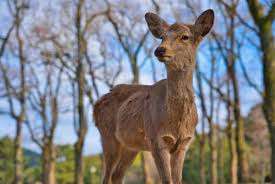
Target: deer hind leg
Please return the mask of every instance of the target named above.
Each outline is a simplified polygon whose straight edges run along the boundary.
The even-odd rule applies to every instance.
[[[103,184],[112,184],[111,178],[115,168],[119,161],[121,153],[121,145],[116,141],[114,137],[102,137],[103,154],[104,160],[103,173]]]
[[[119,161],[115,168],[115,169],[112,176],[112,184],[122,184],[123,180],[123,178],[127,169],[129,168],[137,154],[137,152],[125,149],[124,148],[121,152],[121,156]]]

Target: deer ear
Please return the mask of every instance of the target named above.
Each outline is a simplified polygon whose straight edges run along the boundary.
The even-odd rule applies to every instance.
[[[145,19],[149,28],[149,29],[153,35],[157,38],[161,38],[166,32],[168,29],[169,25],[161,18],[157,15],[153,13],[152,13],[149,12],[145,14]]]
[[[214,11],[211,9],[207,9],[209,10],[204,11],[197,19],[195,23],[195,29],[196,33],[203,37],[210,31],[213,25],[214,21]]]

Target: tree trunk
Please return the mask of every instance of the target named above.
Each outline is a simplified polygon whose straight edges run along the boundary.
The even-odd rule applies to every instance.
[[[23,41],[20,35],[20,27],[21,21],[19,16],[20,14],[20,10],[16,8],[16,13],[15,17],[16,23],[16,37],[18,45],[18,49],[20,66],[20,71],[19,69],[20,77],[20,89],[19,94],[20,112],[16,119],[16,126],[15,147],[15,159],[14,157],[15,165],[15,172],[14,183],[17,184],[22,184],[23,182],[23,161],[22,140],[22,125],[25,119],[25,110],[26,106],[25,102],[26,98],[25,93],[26,95],[25,76],[25,63],[26,65],[25,58],[23,52]]]
[[[247,160],[246,153],[245,149],[246,145],[244,137],[244,123],[243,119],[241,115],[240,109],[240,105],[239,92],[237,81],[234,69],[234,63],[232,67],[229,67],[229,70],[233,86],[234,96],[234,103],[233,108],[234,114],[234,118],[236,122],[236,133],[235,137],[236,137],[238,160],[238,180],[241,182],[248,182],[248,179],[249,173]]]
[[[230,78],[232,84],[233,90],[233,97],[234,101],[233,110],[234,118],[236,122],[236,141],[238,158],[238,180],[241,182],[247,182],[248,178],[248,165],[245,153],[245,147],[244,130],[243,119],[241,115],[241,110],[239,94],[239,89],[238,82],[235,71],[235,51],[234,51],[236,39],[235,41],[235,12],[236,6],[232,5],[233,7],[231,8],[233,8],[230,12],[230,28],[229,33],[230,43],[230,47],[228,55],[228,59],[227,66],[228,74]]]
[[[205,135],[203,131],[200,142],[199,160],[200,170],[200,184],[206,184],[205,169]]]
[[[212,184],[217,184],[218,180],[217,165],[217,138],[215,127],[212,120],[213,118],[213,92],[211,88],[210,95],[210,102],[211,100],[210,109],[210,115],[207,114],[207,112],[204,95],[202,87],[201,75],[199,69],[199,63],[197,63],[196,68],[196,75],[198,83],[200,101],[201,109],[202,109],[203,117],[207,119],[209,126],[209,134],[208,132],[209,139],[211,163],[210,173],[210,179]],[[213,62],[212,64],[211,69],[211,82],[213,82],[214,66]],[[201,180],[204,180],[201,178],[205,178],[204,171],[199,171],[203,173],[200,173]],[[204,118],[202,121],[202,133],[204,136]],[[199,161],[201,165],[204,165],[203,161]],[[200,155],[201,158],[204,155]],[[207,181],[202,181],[204,182],[206,182]]]
[[[85,116],[84,105],[84,72],[83,68],[82,63],[80,63],[78,69],[77,75],[78,81],[78,110],[79,120],[78,125],[79,123],[78,132],[78,139],[76,143],[75,144],[75,183],[78,184],[83,184],[83,154],[82,156],[83,150],[84,142],[87,131],[87,121]]]
[[[87,121],[85,116],[84,103],[84,73],[83,64],[84,63],[80,62],[77,70],[78,99],[78,113],[79,119],[78,123],[79,127],[77,129],[78,139],[76,143],[75,144],[75,183],[78,184],[83,184],[83,154],[82,156],[83,150],[84,142],[87,131]]]
[[[42,156],[42,183],[45,184],[55,184],[55,161],[56,155],[55,148],[53,144],[54,143],[45,143],[45,144],[42,151],[43,151]]]
[[[238,162],[237,158],[237,154],[235,141],[234,136],[235,138],[234,130],[232,126],[232,122],[230,119],[228,123],[228,128],[227,132],[228,134],[229,148],[230,152],[230,172],[231,184],[237,184],[238,182],[238,177],[237,173],[238,169],[237,166],[238,166],[237,162]]]
[[[273,125],[271,125],[270,129],[269,127],[270,131],[269,129],[271,136],[270,135],[271,143],[271,147],[272,151],[270,152],[272,152],[271,157],[271,168],[272,184],[275,184],[275,178],[274,180],[275,176],[275,124],[274,126],[275,119],[273,118]],[[272,122],[269,122],[270,125]],[[274,107],[274,103],[273,101],[273,105]]]
[[[87,121],[85,116],[84,97],[84,91],[85,85],[83,64],[80,60],[78,66],[77,71],[77,75],[78,95],[78,118],[79,116],[77,132],[78,138],[76,143],[75,144],[75,183],[78,184],[83,184],[83,157],[82,153],[83,153],[84,142],[87,131]]]
[[[137,62],[137,59],[136,58],[132,58],[131,61],[131,67],[133,76],[132,83],[133,84],[139,84],[139,70]],[[131,57],[130,55],[129,57]]]
[[[248,182],[249,178],[248,179],[249,174],[248,165],[245,147],[246,147],[246,145],[244,137],[244,122],[242,117],[241,116],[240,108],[239,91],[237,83],[237,80],[235,75],[235,71],[231,71],[232,75],[232,79],[234,95],[234,115],[236,123],[236,141],[237,145],[238,163],[238,180],[241,182]]]
[[[264,15],[263,6],[259,1],[255,0],[251,1],[247,0],[248,5],[250,13],[252,16],[253,20],[258,28],[259,32],[257,35],[259,36],[260,40],[262,54],[263,72],[264,93],[263,108],[265,118],[268,124],[270,136],[271,150],[271,171],[270,173],[272,177],[272,183],[275,184],[275,72],[274,74],[275,68],[275,46],[274,42],[275,42],[273,34],[272,24],[275,18],[274,11],[275,13],[275,8],[274,3],[271,7],[267,14],[268,15]]]
[[[78,124],[76,128],[76,130],[78,138],[74,146],[75,150],[75,180],[75,184],[83,184],[83,150],[84,142],[87,131],[88,125],[87,127],[87,122],[85,114],[84,96],[85,88],[85,72],[83,64],[83,59],[85,52],[85,40],[83,36],[82,29],[81,20],[82,22],[82,8],[84,7],[85,1],[86,0],[79,0],[77,4],[77,7],[75,20],[75,25],[77,32],[76,31],[77,49],[77,60],[76,77],[78,96],[78,102],[77,106],[78,112]]]
[[[228,130],[228,139],[229,143],[230,157],[231,158],[230,163],[230,172],[231,184],[237,184],[238,182],[238,160],[236,148],[236,145],[234,137],[234,129],[232,127],[232,123],[230,123]]]
[[[229,145],[230,157],[230,172],[231,184],[237,184],[238,182],[238,161],[236,148],[235,137],[235,130],[233,127],[233,122],[231,116],[231,106],[230,102],[227,102],[226,106],[227,108],[227,122],[228,124],[227,129],[227,133]],[[226,83],[227,85],[227,96],[230,97],[230,82],[228,79]]]
[[[14,141],[15,150],[14,157],[14,164],[15,170],[14,183],[17,184],[23,184],[23,159],[22,142],[22,123],[23,123],[19,118],[16,123],[16,135]]]
[[[240,182],[248,182],[249,180],[249,174],[247,158],[245,148],[246,147],[244,137],[244,130],[243,119],[241,118],[237,121],[236,122],[237,126],[235,127],[237,128],[236,132],[237,132],[236,136],[238,160],[238,177]]]
[[[272,35],[272,21],[268,21],[263,23],[262,27],[260,29],[260,35],[261,45],[263,53],[263,68],[264,84],[264,88],[265,92],[263,108],[264,108],[264,114],[268,124],[270,136],[271,150],[271,167],[272,183],[275,184],[275,72],[274,74],[275,68],[275,46],[274,42],[275,42],[274,38]]]
[[[75,144],[75,149],[74,147],[75,151],[75,184],[83,184],[83,157],[82,152],[83,154],[84,137],[80,138],[79,138],[77,142]]]
[[[223,135],[222,136],[220,132],[218,135],[218,170],[219,172],[218,177],[219,175],[218,179],[218,183],[222,184],[225,183],[224,176],[224,150],[225,150],[224,148]]]
[[[213,125],[211,122],[210,127],[209,137],[211,154],[210,157],[211,157],[210,161],[211,160],[210,166],[211,164],[211,184],[217,184],[218,182],[217,165],[217,140],[216,129]]]

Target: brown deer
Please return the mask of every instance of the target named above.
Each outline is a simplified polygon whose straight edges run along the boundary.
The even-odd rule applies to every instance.
[[[214,11],[209,9],[201,14],[194,24],[188,24],[176,23],[169,25],[161,18],[157,15],[153,13],[146,13],[145,18],[151,33],[157,38],[162,39],[160,46],[153,52],[159,61],[165,64],[167,72],[167,79],[162,80],[152,85],[128,85],[124,84],[114,87],[109,93],[105,95],[95,104],[94,111],[94,119],[101,135],[104,158],[104,171],[103,184],[121,184],[126,170],[131,164],[138,152],[143,150],[151,152],[153,156],[161,178],[162,183],[173,184],[180,184],[182,179],[182,171],[185,154],[194,135],[195,129],[197,122],[197,114],[192,83],[193,73],[195,66],[195,56],[198,45],[204,36],[209,32],[212,27],[214,19]]]

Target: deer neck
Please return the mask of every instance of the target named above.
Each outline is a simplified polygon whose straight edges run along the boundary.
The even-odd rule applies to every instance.
[[[194,95],[192,82],[193,80],[193,72],[194,68],[192,67],[185,67],[185,68],[178,70],[169,70],[167,67],[167,98],[166,96],[167,107],[168,113],[171,120],[172,121],[176,121],[189,111],[190,107],[194,101]]]

